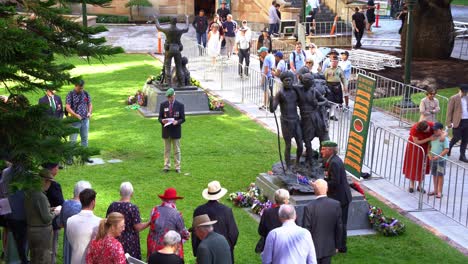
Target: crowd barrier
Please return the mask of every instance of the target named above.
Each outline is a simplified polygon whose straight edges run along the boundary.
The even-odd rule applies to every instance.
[[[247,76],[246,67],[233,60],[229,60],[219,57],[213,65],[211,58],[206,55],[206,49],[196,44],[184,45],[183,55],[189,58],[189,67],[197,67],[202,69],[202,80],[212,80],[219,84],[219,87],[211,87],[212,90],[230,91],[239,96],[240,102],[244,103],[248,102],[260,107],[265,104],[264,99],[265,75],[257,68],[249,67]],[[408,141],[406,137],[402,137],[371,122],[369,127],[367,148],[363,163],[373,175],[379,176],[398,187],[406,191],[409,187],[409,180],[403,175],[403,167],[406,150],[409,146],[414,149],[407,164],[423,163],[422,168],[426,166],[426,154],[420,146]],[[413,194],[416,198],[415,210],[420,210],[432,208],[442,213],[463,225],[468,226],[468,190],[464,187],[468,182],[468,169],[447,159],[446,172],[444,182],[443,199],[438,199],[415,190]],[[375,107],[397,118],[401,123],[410,124],[416,122],[419,118],[419,111],[395,112],[394,106],[408,94],[414,101],[425,97],[425,90],[393,80],[353,66],[349,84],[351,95],[355,93],[358,74],[363,74],[376,79],[376,97],[373,102]],[[335,115],[338,121],[328,120],[329,132],[330,139],[338,143],[340,147],[340,154],[345,154],[353,110],[344,109],[333,103],[329,103],[329,108],[335,108]],[[439,121],[443,121],[445,117],[448,98],[438,95],[441,111],[435,116]],[[423,174],[421,169],[418,177],[424,179],[421,183],[422,188],[428,191],[433,189],[432,177]],[[270,84],[274,94],[282,88],[282,82],[275,77]],[[272,117],[270,111],[265,111],[265,116]],[[242,78],[239,74],[242,69]]]

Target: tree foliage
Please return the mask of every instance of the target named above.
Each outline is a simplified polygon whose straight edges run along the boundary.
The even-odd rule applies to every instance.
[[[152,3],[147,0],[129,0],[129,2],[124,6],[129,8],[130,15],[130,19],[133,20],[133,15],[132,10],[136,5],[138,14],[139,16],[139,11],[140,7],[152,7]]]
[[[46,113],[47,106],[32,105],[24,95],[29,92],[40,92],[49,89],[59,90],[62,85],[73,83],[80,77],[70,75],[69,71],[75,67],[71,64],[56,61],[57,56],[68,56],[84,55],[102,60],[106,56],[122,52],[121,48],[106,46],[104,38],[93,37],[92,35],[105,31],[104,27],[90,27],[86,28],[61,15],[61,8],[57,6],[58,0],[14,0],[0,3],[0,85],[0,91],[10,94],[8,100],[0,102],[0,159],[7,160],[14,163],[18,188],[28,188],[30,182],[40,169],[40,165],[46,162],[60,162],[72,157],[84,159],[96,153],[96,149],[86,149],[67,141],[67,136],[77,131],[68,124],[76,120],[71,119],[59,120],[49,117]]]

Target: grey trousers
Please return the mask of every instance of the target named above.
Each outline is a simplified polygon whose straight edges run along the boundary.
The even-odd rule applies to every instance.
[[[30,264],[48,264],[52,263],[52,244],[53,234],[52,225],[44,227],[32,227],[28,226],[27,231],[28,242],[30,250]]]

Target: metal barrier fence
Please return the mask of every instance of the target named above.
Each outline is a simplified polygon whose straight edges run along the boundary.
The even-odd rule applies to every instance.
[[[431,168],[434,167],[434,170],[443,174],[443,180],[437,176],[437,178],[443,181],[442,198],[437,198],[436,195],[427,196],[424,200],[424,204],[440,212],[461,224],[468,227],[468,186],[464,186],[468,184],[468,168],[462,166],[441,156],[438,157],[445,162],[445,166],[438,166],[438,164],[431,160]],[[428,191],[435,190],[435,186],[434,177],[426,177],[426,184]]]
[[[419,105],[413,104],[413,107],[408,108],[404,107],[405,103],[408,103],[403,99],[407,99],[413,102],[419,101],[426,96],[426,90],[421,89],[414,86],[408,85],[374,73],[368,72],[366,75],[376,79],[376,86],[375,97],[373,106],[393,116],[397,117],[401,125],[402,123],[411,124],[419,121],[420,114],[418,106]],[[448,106],[448,98],[437,94],[435,97],[439,102],[440,111],[434,115],[435,119],[443,123],[445,122],[447,106]],[[399,103],[403,105],[403,107],[398,107]]]
[[[327,22],[305,22],[301,23],[309,37],[313,37],[313,42],[320,46],[335,47],[352,47],[352,37],[353,39],[352,25],[344,21],[329,21]],[[320,39],[323,38],[323,41]]]

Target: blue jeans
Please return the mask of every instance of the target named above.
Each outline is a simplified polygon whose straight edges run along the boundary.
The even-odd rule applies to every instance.
[[[197,32],[196,34],[197,42],[200,45],[204,45],[202,46],[206,48],[207,38],[207,34],[206,32],[200,33]]]
[[[83,147],[87,147],[88,145],[88,138],[89,124],[89,120],[90,119],[87,118],[83,119],[78,122],[72,123],[72,127],[79,129],[80,136],[81,140],[81,144]],[[70,136],[70,141],[72,142],[76,142],[77,140],[78,134],[76,133],[71,135]]]
[[[269,32],[268,32],[271,37],[272,33],[276,33],[277,31],[276,26],[277,28],[277,24],[276,23],[274,24],[269,24]]]

